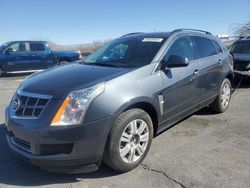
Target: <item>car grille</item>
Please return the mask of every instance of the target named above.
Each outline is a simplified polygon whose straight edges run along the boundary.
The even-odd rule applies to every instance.
[[[50,97],[43,97],[39,96],[39,97],[34,95],[30,96],[29,95],[17,94],[14,99],[18,98],[20,102],[18,109],[14,110],[16,111],[14,112],[16,117],[29,118],[38,118],[41,114],[45,107],[48,103],[50,99],[48,98]]]

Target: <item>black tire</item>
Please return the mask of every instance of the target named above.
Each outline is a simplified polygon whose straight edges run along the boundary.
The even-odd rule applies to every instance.
[[[225,78],[222,83],[220,87],[218,96],[217,97],[213,103],[211,105],[210,103],[210,107],[214,112],[218,113],[222,113],[226,111],[229,106],[231,98],[232,91],[232,87],[231,83],[229,79]],[[230,94],[229,98],[228,105],[224,106],[222,105],[222,101],[223,89],[225,85],[228,85],[230,88]]]
[[[147,154],[152,142],[153,136],[153,124],[151,119],[149,115],[144,111],[140,109],[131,109],[119,115],[114,124],[109,135],[106,145],[106,148],[104,154],[103,161],[110,167],[116,171],[121,172],[126,172],[131,170],[137,167],[144,159]],[[137,161],[129,163],[125,162],[122,158],[120,154],[120,140],[122,135],[128,126],[133,120],[142,120],[147,124],[149,136],[147,144],[143,153],[138,159]],[[134,153],[136,153],[136,149],[134,149]]]
[[[4,76],[4,72],[1,66],[0,68],[0,77]]]

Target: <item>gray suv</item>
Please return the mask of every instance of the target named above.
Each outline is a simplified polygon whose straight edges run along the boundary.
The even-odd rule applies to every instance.
[[[123,36],[109,43],[86,58],[82,64],[72,64],[53,68],[30,76],[19,87],[6,111],[6,128],[8,145],[13,152],[27,161],[49,171],[73,173],[95,171],[103,161],[116,171],[125,172],[133,169],[141,163],[149,150],[153,137],[189,115],[202,108],[209,106],[217,113],[223,112],[228,108],[231,96],[231,84],[233,80],[233,59],[228,51],[219,40],[208,32],[197,30],[179,29],[171,32],[155,33],[134,33]]]

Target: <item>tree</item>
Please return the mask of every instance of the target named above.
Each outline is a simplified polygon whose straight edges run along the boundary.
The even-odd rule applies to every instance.
[[[250,36],[250,20],[242,24],[235,24],[233,28],[233,32],[237,37],[246,36]]]

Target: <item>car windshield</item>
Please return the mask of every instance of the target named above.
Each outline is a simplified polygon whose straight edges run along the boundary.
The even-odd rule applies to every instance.
[[[6,42],[8,43],[4,43],[3,45],[0,45],[0,50],[3,50],[7,45],[8,47],[9,42]]]
[[[250,41],[240,41],[242,42],[238,42],[233,45],[232,52],[235,53],[245,53],[249,54],[250,52]]]
[[[128,68],[135,68],[144,66],[150,63],[153,59],[165,40],[164,38],[155,38],[129,37],[125,37],[113,41],[105,45],[90,55],[84,60],[84,64],[92,65],[105,66],[119,67]]]

